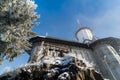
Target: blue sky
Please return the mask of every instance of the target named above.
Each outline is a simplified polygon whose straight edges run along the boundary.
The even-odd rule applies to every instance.
[[[38,4],[37,13],[41,16],[38,20],[40,23],[41,24],[32,29],[35,32],[39,35],[46,35],[47,32],[48,34],[48,36],[58,37],[59,38],[75,40],[74,34],[75,32],[79,27],[78,20],[81,25],[90,27],[94,31],[94,35],[100,38],[109,37],[111,36],[120,38],[120,0],[35,0],[35,3]],[[14,62],[12,62],[4,61],[3,65],[1,66],[0,67],[0,71],[2,71],[7,68],[10,69],[12,69],[18,66],[25,64],[27,61],[29,56],[26,54],[22,55],[21,55],[17,58],[15,58]]]

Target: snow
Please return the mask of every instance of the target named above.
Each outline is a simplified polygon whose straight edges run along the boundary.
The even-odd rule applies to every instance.
[[[55,65],[64,66],[68,64],[70,62],[72,62],[73,58],[74,57],[67,56],[65,57],[61,57],[63,58],[59,57],[51,58],[47,60],[43,60],[43,63],[51,64]]]
[[[65,72],[63,73],[59,76],[57,77],[61,80],[65,80],[70,77],[69,73]]]
[[[47,66],[51,64],[53,65],[57,65],[55,66],[57,67],[49,68],[45,71],[47,71],[47,74],[43,76],[45,76],[47,78],[52,78],[54,76],[58,75],[58,79],[61,80],[69,80],[70,78],[70,76],[74,76],[75,75],[70,72],[69,71],[70,68],[72,64],[71,63],[75,64],[73,63],[75,63],[74,60],[75,58],[70,56],[66,56],[64,57],[60,57],[48,58],[50,59],[46,58],[45,58],[41,61],[40,61],[33,63],[27,63],[26,65],[19,68],[18,68],[12,72],[10,72],[6,74],[5,74],[1,76],[5,76],[9,75],[11,77],[9,78],[10,80],[13,79],[18,75],[19,75],[20,72],[21,74],[21,69],[24,71],[29,72],[31,75],[32,70],[32,66],[39,67],[37,68],[43,67],[44,64],[47,64]],[[78,68],[83,69],[85,71],[87,71],[88,67],[86,66],[87,67],[82,66],[84,67],[81,66],[78,66]],[[80,60],[77,60],[78,63]],[[105,80],[107,80],[106,78]]]

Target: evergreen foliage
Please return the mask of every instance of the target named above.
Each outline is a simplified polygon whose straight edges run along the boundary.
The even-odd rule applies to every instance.
[[[4,74],[0,76],[0,80],[104,80],[101,74],[99,73],[93,68],[88,67],[83,61],[78,59],[79,58],[73,58],[71,57],[72,60],[67,62],[65,65],[61,65],[57,63],[55,64],[50,64],[49,60],[48,63],[45,63],[43,58],[43,62],[29,63],[26,65],[20,68],[18,68],[12,72],[9,72]],[[67,58],[66,60],[64,56],[63,58],[66,62],[67,60]],[[48,59],[50,60],[53,58]]]
[[[36,34],[31,31],[31,30],[34,26],[35,25],[35,21],[38,17],[37,12],[36,14],[35,10],[37,6],[34,2],[35,1],[29,0],[0,0],[0,62],[1,62],[5,59],[10,60],[8,61],[12,61],[14,57],[15,57],[23,53],[24,50],[28,50],[30,45],[28,41],[28,39],[34,35]]]

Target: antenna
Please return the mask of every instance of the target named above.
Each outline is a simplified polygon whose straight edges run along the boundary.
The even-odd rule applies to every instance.
[[[48,32],[46,32],[46,36],[48,36]]]
[[[79,26],[82,26],[82,24],[81,24],[79,19],[76,20],[76,21]]]

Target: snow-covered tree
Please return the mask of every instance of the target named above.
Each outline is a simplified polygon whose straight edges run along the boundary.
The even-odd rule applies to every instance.
[[[0,0],[0,62],[1,62],[5,59],[12,61],[14,57],[15,57],[21,54],[25,50],[29,49],[30,43],[29,45],[28,39],[32,36],[36,34],[31,31],[31,30],[34,26],[35,25],[35,21],[38,17],[37,12],[36,14],[35,10],[37,6],[34,2],[33,0]]]

